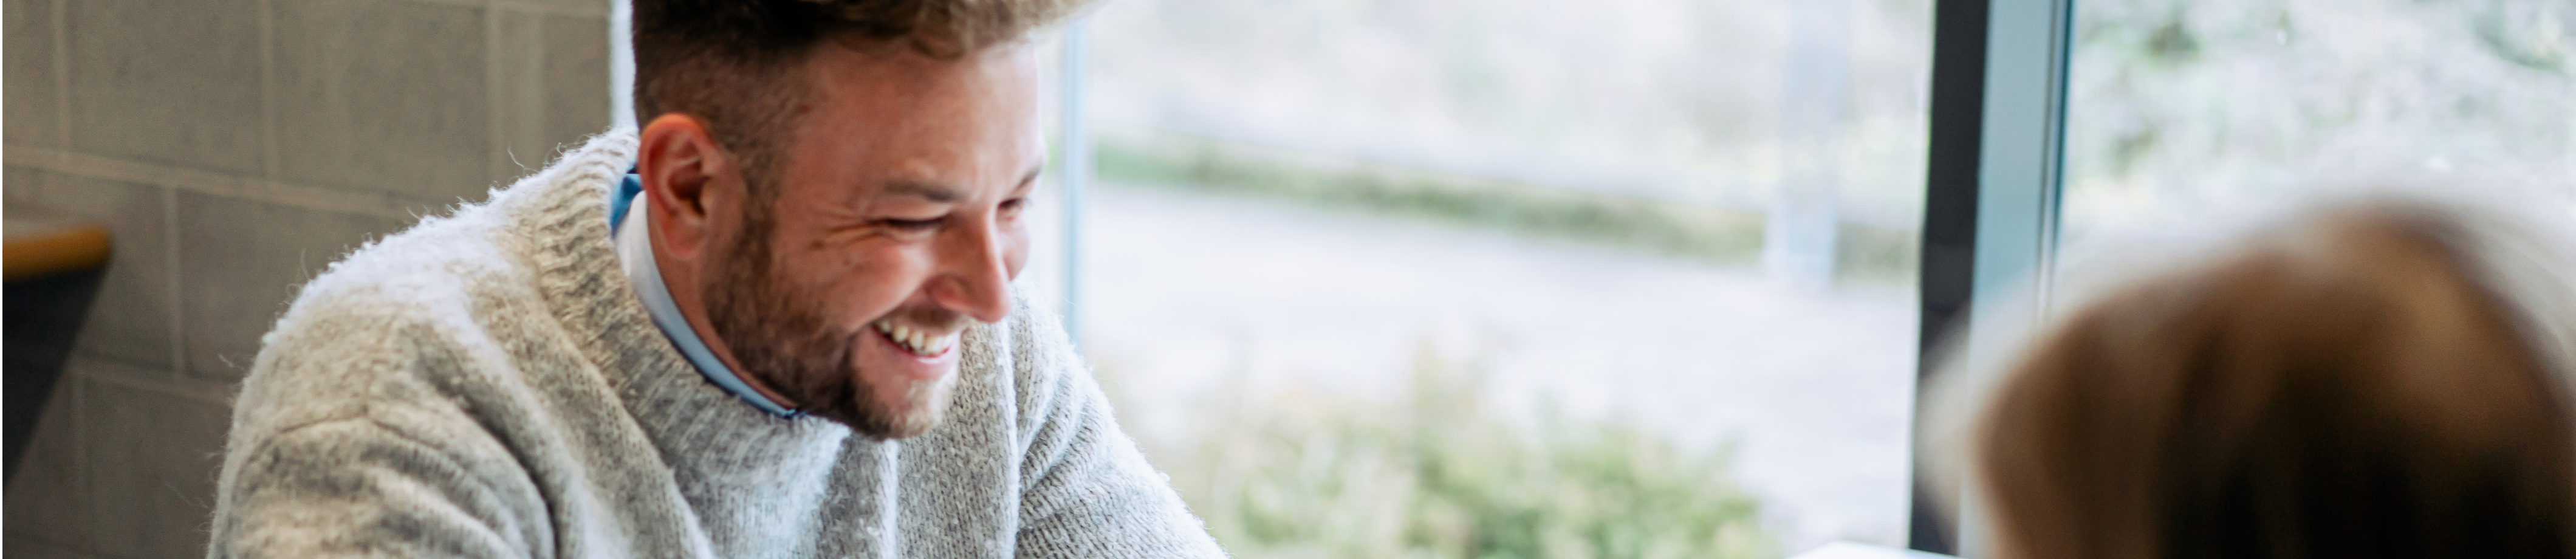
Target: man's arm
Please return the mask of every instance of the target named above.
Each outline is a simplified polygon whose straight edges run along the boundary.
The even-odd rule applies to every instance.
[[[373,420],[359,418],[325,422],[288,429],[265,439],[247,454],[223,486],[224,509],[217,512],[209,558],[308,557],[426,557],[534,558],[553,555],[552,531],[541,511],[546,510],[534,486],[523,477],[498,488],[490,476],[476,475],[481,465],[463,463],[450,451],[429,445]]]
[[[1106,397],[1085,365],[1073,351],[1054,317],[1036,313],[1024,305],[1016,312],[1015,343],[1027,358],[1020,362],[1026,418],[1035,420],[1023,465],[1022,517],[1017,549],[1020,557],[1065,558],[1114,557],[1225,557],[1200,520],[1189,512],[1165,476],[1152,467],[1134,442],[1119,429]]]
[[[210,558],[421,556],[504,558],[550,557],[556,552],[548,505],[518,458],[464,408],[448,398],[457,386],[424,377],[427,371],[456,368],[462,353],[437,340],[410,305],[348,295],[327,276],[306,290],[265,344],[238,396],[211,526]]]

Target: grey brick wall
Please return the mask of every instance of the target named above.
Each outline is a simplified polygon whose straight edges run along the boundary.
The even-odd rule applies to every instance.
[[[4,502],[6,551],[10,557],[178,558],[203,556],[214,481],[235,386],[264,334],[297,286],[346,251],[542,166],[562,147],[610,123],[608,0],[0,0],[5,35],[4,118],[5,170],[0,186],[6,204],[92,218],[110,225],[116,246],[110,272]]]

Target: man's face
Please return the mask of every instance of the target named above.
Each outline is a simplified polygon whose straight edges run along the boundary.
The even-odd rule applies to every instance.
[[[706,276],[701,286],[714,329],[744,368],[810,414],[841,422],[875,438],[916,436],[937,424],[957,375],[959,335],[972,321],[999,322],[1011,309],[1007,285],[1025,261],[1028,239],[1020,214],[1044,155],[1036,117],[1037,62],[1030,48],[1007,44],[945,61],[904,46],[825,42],[803,69],[813,89],[768,175],[748,177],[775,194],[762,215],[746,215],[739,234],[712,243],[722,270]]]

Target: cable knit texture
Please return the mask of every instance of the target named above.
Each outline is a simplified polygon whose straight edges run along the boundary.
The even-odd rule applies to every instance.
[[[958,389],[945,422],[922,437],[878,442],[822,419],[779,419],[731,397],[692,369],[655,327],[619,268],[606,223],[605,197],[633,156],[632,130],[601,135],[549,168],[472,205],[364,247],[309,283],[267,337],[237,402],[219,485],[209,557],[423,556],[608,558],[621,557],[1222,557],[1217,545],[1115,423],[1101,391],[1052,318],[1019,300],[1010,320],[965,333]]]

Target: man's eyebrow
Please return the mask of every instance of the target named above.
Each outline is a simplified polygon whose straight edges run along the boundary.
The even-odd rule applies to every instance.
[[[920,197],[935,203],[952,203],[964,197],[958,188],[942,183],[912,179],[895,179],[887,182],[882,195],[907,195]]]
[[[1024,174],[1022,178],[1015,186],[1015,188],[1028,186],[1032,184],[1038,179],[1045,167],[1043,163],[1038,163],[1031,166]]]
[[[895,179],[887,182],[881,195],[906,195],[920,197],[934,203],[953,203],[963,198],[961,190],[950,185],[931,181],[912,179]],[[1040,175],[1043,169],[1042,164],[1030,168],[1014,186],[1015,189],[1032,184]]]

